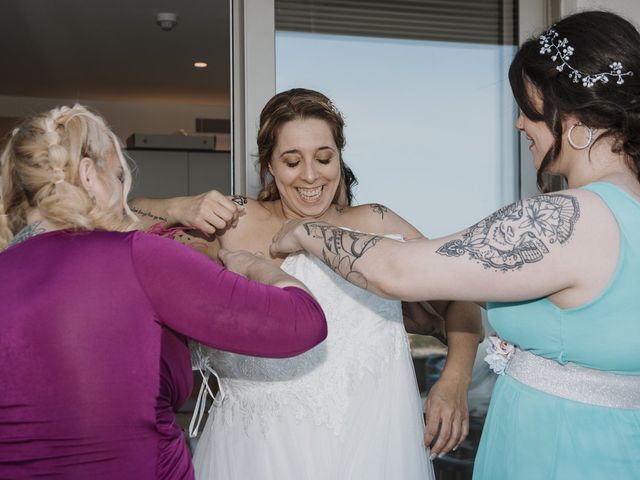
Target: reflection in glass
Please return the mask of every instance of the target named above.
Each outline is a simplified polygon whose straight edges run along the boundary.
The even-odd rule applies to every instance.
[[[377,202],[386,204],[419,228],[426,236],[435,237],[464,228],[517,196],[517,136],[513,128],[516,110],[507,81],[508,65],[515,52],[516,2],[480,2],[423,0],[418,2],[351,1],[338,4],[325,1],[276,0],[276,91],[297,87],[317,89],[331,97],[347,119],[345,157],[361,183],[357,190],[357,203]]]
[[[513,128],[516,107],[510,97],[506,72],[515,47],[509,46],[345,36],[278,31],[276,35],[276,83],[278,91],[299,86],[320,90],[334,100],[347,120],[345,158],[360,181],[357,193],[357,203],[376,202],[386,204],[419,228],[424,234],[433,237],[462,229],[516,197],[516,155],[517,137]]]

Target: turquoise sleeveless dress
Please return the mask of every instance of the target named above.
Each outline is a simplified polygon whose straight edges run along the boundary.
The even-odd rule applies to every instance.
[[[475,462],[473,480],[531,479],[592,480],[640,480],[640,410],[601,407],[557,397],[532,388],[506,375],[500,375],[495,386]],[[515,303],[496,303],[488,305],[490,323],[500,337],[524,350],[561,363],[572,362],[585,367],[627,375],[640,375],[640,203],[613,184],[599,182],[582,187],[599,195],[614,214],[620,229],[620,253],[617,268],[608,285],[598,297],[582,306],[569,309],[560,309],[547,298]],[[604,250],[601,255],[613,255]]]

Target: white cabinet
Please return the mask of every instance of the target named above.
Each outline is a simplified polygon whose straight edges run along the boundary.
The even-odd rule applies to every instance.
[[[226,194],[231,194],[231,158],[229,152],[204,152],[182,151],[150,150],[127,150],[126,153],[133,162],[134,179],[129,198],[143,197],[162,198],[197,194],[214,189]]]

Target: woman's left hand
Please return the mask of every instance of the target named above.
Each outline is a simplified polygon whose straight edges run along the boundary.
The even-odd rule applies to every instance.
[[[426,423],[424,439],[425,446],[431,446],[432,458],[436,456],[442,456],[458,446],[468,436],[469,426],[468,403],[467,397],[468,391],[468,380],[461,377],[448,376],[444,373],[434,385],[430,391],[425,404],[425,411]]]

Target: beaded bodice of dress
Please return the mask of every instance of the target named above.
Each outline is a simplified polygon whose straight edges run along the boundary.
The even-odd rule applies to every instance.
[[[339,434],[350,394],[364,375],[383,376],[384,366],[402,355],[409,355],[408,341],[404,330],[400,302],[387,300],[346,282],[319,260],[306,254],[297,254],[288,257],[281,266],[283,270],[304,282],[318,300],[326,315],[329,332],[326,341],[300,356],[286,359],[272,359],[252,357],[224,352],[197,345],[195,354],[206,364],[218,373],[225,394],[222,402],[214,407],[217,415],[223,415],[226,424],[231,425],[239,422],[247,428],[260,423],[268,415],[293,415],[297,418],[313,418],[317,424],[324,424]]]

